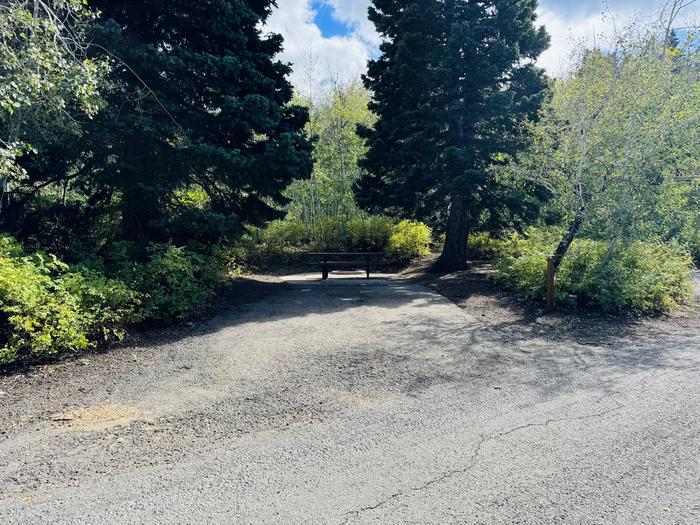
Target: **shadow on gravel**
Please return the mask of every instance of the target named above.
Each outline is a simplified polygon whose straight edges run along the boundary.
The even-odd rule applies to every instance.
[[[648,374],[656,376],[679,371],[685,373],[697,372],[699,362],[696,349],[700,339],[680,341],[660,341],[643,345],[629,342],[599,347],[588,345],[554,343],[537,337],[523,338],[487,328],[468,325],[456,328],[454,322],[430,318],[428,323],[419,327],[408,327],[401,321],[387,322],[386,331],[391,334],[392,342],[379,348],[355,349],[351,352],[316,356],[309,364],[322,384],[334,388],[343,385],[343,390],[371,398],[384,391],[416,397],[434,386],[456,384],[479,397],[487,396],[496,389],[506,395],[529,389],[544,399],[550,399],[572,390],[612,396],[621,389],[627,377]],[[639,384],[639,395],[644,394],[644,382]]]
[[[241,282],[227,291],[213,308],[220,313],[214,319],[176,328],[152,329],[131,337],[127,344],[98,356],[81,354],[65,365],[75,368],[87,356],[91,361],[85,372],[97,371],[111,367],[131,370],[138,363],[146,365],[157,360],[174,375],[179,374],[182,354],[175,350],[181,340],[206,355],[207,347],[206,336],[228,329],[252,323],[262,336],[279,329],[265,324],[313,316],[320,328],[332,334],[344,317],[330,315],[348,313],[358,324],[364,316],[375,321],[384,309],[389,315],[381,322],[389,336],[366,348],[353,348],[352,352],[314,356],[310,347],[308,369],[312,370],[320,388],[327,379],[352,392],[370,392],[375,389],[411,395],[436,384],[497,377],[524,368],[548,378],[541,388],[564,389],[573,367],[600,368],[602,382],[611,374],[660,369],[678,369],[696,366],[698,362],[670,350],[690,348],[700,339],[700,324],[691,330],[674,325],[675,330],[668,330],[669,321],[660,320],[656,325],[641,320],[611,317],[592,312],[546,314],[539,308],[514,301],[480,275],[425,276],[420,287],[409,279],[392,281],[385,286],[348,286],[338,287],[322,286],[317,283]],[[430,307],[447,304],[447,300],[436,292],[441,293],[460,305],[469,315],[461,322],[452,315],[445,319]],[[389,312],[408,307],[412,310],[408,318],[393,316]],[[610,388],[614,389],[615,379],[610,379]]]
[[[435,386],[449,384],[467,390],[465,398],[497,403],[501,396],[530,390],[547,399],[573,389],[604,395],[617,393],[627,376],[646,371],[657,375],[672,371],[692,371],[698,368],[698,338],[670,336],[630,340],[625,330],[604,334],[604,344],[581,344],[573,333],[562,338],[558,327],[524,331],[516,327],[543,322],[537,315],[506,320],[492,309],[493,318],[460,314],[446,299],[415,283],[397,280],[384,287],[326,287],[315,284],[290,285],[267,283],[256,287],[256,295],[239,295],[216,319],[159,339],[154,333],[136,343],[99,356],[89,355],[85,365],[79,359],[28,371],[13,378],[0,378],[0,390],[5,392],[4,421],[17,421],[17,414],[32,415],[28,423],[16,423],[20,429],[50,414],[66,410],[61,400],[87,400],[94,405],[137,399],[150,388],[176,393],[197,402],[176,420],[155,420],[156,433],[176,443],[208,440],[218,432],[224,438],[270,428],[282,428],[299,421],[315,422],[369,399],[387,400],[387,394],[416,397]],[[256,363],[256,352],[268,355],[263,374],[246,376],[236,355],[240,348],[240,332],[228,334],[228,345],[214,344],[204,336],[250,323],[250,330],[244,330],[248,359]],[[150,423],[137,423],[137,427],[120,430],[126,438],[138,440],[149,453],[137,461],[171,461],[172,457],[156,458],[157,445],[151,442]],[[335,336],[346,315],[352,318],[346,342]],[[286,338],[294,338],[295,351],[288,353]],[[556,331],[556,338],[539,336],[548,331]],[[292,320],[307,317],[307,323],[295,325]],[[325,335],[334,340],[324,345]]]
[[[465,326],[455,331],[454,324],[443,328],[434,319],[426,319],[422,325],[431,327],[432,338],[458,338],[463,344],[470,345],[477,343],[469,339],[474,334],[488,334],[494,343],[525,343],[534,339],[547,343],[597,348],[606,347],[624,348],[653,346],[700,337],[700,305],[696,304],[678,316],[647,319],[632,316],[610,315],[589,308],[561,309],[552,313],[536,304],[519,300],[490,281],[482,267],[478,270],[445,276],[424,276],[419,279],[399,279],[388,282],[386,286],[323,286],[319,282],[258,284],[255,295],[248,294],[230,298],[222,304],[219,316],[179,335],[174,335],[166,342],[175,342],[184,336],[203,335],[250,322],[263,323],[309,316],[322,316],[350,311],[363,306],[391,310],[409,305],[417,309],[429,308],[436,304],[444,304],[446,298],[455,303],[476,319],[480,329],[475,331],[473,326]],[[393,332],[401,332],[390,327],[386,327]]]
[[[21,362],[0,368],[0,377],[30,372],[42,365],[68,364],[98,356],[103,357],[135,348],[143,350],[148,348],[174,344],[187,338],[205,335],[221,328],[216,322],[218,318],[232,310],[245,310],[286,288],[287,284],[277,279],[263,279],[255,278],[235,278],[221,289],[212,303],[200,316],[189,321],[171,325],[144,325],[131,327],[126,340],[110,345],[104,345],[94,350],[86,352],[66,353],[26,362]]]
[[[534,307],[501,312],[486,306],[481,307],[491,317],[485,318],[468,309],[463,322],[450,315],[443,317],[445,310],[430,307],[446,304],[446,299],[427,288],[408,281],[392,281],[385,289],[374,287],[323,287],[316,284],[293,285],[258,306],[252,317],[236,312],[221,319],[220,327],[228,327],[249,321],[260,323],[316,316],[320,327],[328,320],[323,316],[346,312],[375,319],[382,315],[377,309],[393,310],[408,307],[412,310],[400,318],[389,316],[382,324],[388,337],[366,348],[354,348],[348,352],[310,355],[304,367],[314,371],[316,387],[343,385],[345,391],[368,396],[375,395],[378,390],[413,395],[437,384],[458,382],[468,384],[480,378],[498,383],[502,375],[518,381],[521,373],[533,376],[533,387],[547,395],[572,386],[572,368],[595,373],[582,375],[592,382],[584,385],[581,378],[577,387],[615,392],[621,376],[647,371],[691,370],[697,367],[697,359],[690,350],[700,341],[700,325],[691,331],[669,333],[662,329],[670,320],[660,320],[656,330],[643,320],[608,316],[595,312],[578,313],[573,324],[570,311],[550,315]],[[502,300],[499,290],[492,290],[489,297]],[[352,312],[361,307],[372,307],[367,312]],[[488,296],[475,289],[473,293],[481,298]],[[332,333],[333,324],[324,326]]]
[[[520,299],[511,291],[503,289],[490,279],[493,272],[492,265],[485,263],[475,263],[470,270],[447,275],[422,273],[415,276],[415,280],[447,298],[477,318],[492,330],[524,338],[539,337],[554,342],[599,346],[615,345],[622,341],[635,340],[641,344],[661,342],[670,337],[700,337],[700,272],[696,272],[695,281],[697,286],[698,300],[683,307],[673,315],[654,318],[644,318],[631,315],[606,314],[594,308],[560,308],[554,312],[548,312],[541,304]]]

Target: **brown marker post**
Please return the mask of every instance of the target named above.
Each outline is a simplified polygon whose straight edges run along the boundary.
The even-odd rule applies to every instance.
[[[550,311],[555,309],[555,270],[554,263],[552,258],[548,258],[547,263],[547,307]]]

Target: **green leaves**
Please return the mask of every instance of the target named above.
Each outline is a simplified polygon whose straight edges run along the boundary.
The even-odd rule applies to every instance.
[[[524,177],[537,173],[557,197],[552,203],[568,221],[578,209],[585,209],[586,219],[582,233],[597,239],[687,239],[695,226],[693,217],[700,217],[700,213],[692,196],[700,182],[700,135],[697,130],[700,119],[700,56],[697,51],[688,50],[679,56],[660,58],[659,46],[653,32],[639,37],[628,37],[621,40],[616,52],[585,51],[572,76],[556,82],[551,103],[533,135],[537,139],[521,166]],[[685,219],[679,219],[685,209]]]
[[[429,253],[432,240],[432,230],[425,224],[415,221],[404,220],[399,222],[385,216],[365,216],[348,219],[340,217],[321,217],[312,225],[293,218],[272,222],[264,230],[252,229],[250,235],[244,237],[238,247],[241,254],[241,259],[254,266],[265,267],[302,261],[306,251],[335,252],[384,252],[391,262],[406,262]]]
[[[337,86],[325,97],[321,97],[315,102],[298,100],[297,103],[309,106],[310,120],[306,128],[309,135],[315,139],[314,160],[314,169],[310,180],[297,180],[286,190],[285,195],[291,199],[289,210],[290,215],[300,219],[310,226],[323,217],[353,217],[359,213],[355,200],[354,189],[363,172],[359,166],[359,162],[367,150],[364,142],[357,134],[358,126],[371,127],[376,119],[367,107],[370,95],[359,83],[352,83],[345,86]]]
[[[146,263],[124,261],[118,272],[120,278],[129,284],[129,288],[141,291],[143,300],[137,311],[138,317],[142,320],[169,322],[186,319],[203,311],[209,304],[224,277],[226,271],[224,261],[216,257],[207,256],[185,247],[177,247],[171,244],[151,244],[148,249]]]
[[[611,247],[608,243],[589,239],[576,240],[562,263],[557,276],[557,294],[562,302],[574,295],[580,304],[597,306],[605,311],[618,313],[625,312],[647,315],[655,315],[671,312],[692,297],[692,286],[690,280],[692,261],[686,249],[677,243],[645,242],[635,242]],[[544,300],[546,291],[545,272],[548,260],[562,233],[538,229],[529,229],[524,236],[515,235],[508,239],[497,242],[497,278],[530,299]]]
[[[46,129],[59,133],[74,126],[74,115],[80,112],[92,117],[100,106],[98,86],[108,69],[108,62],[104,59],[93,61],[86,58],[84,36],[85,22],[91,15],[77,0],[56,0],[36,4],[27,0],[9,0],[0,12],[0,124],[0,150],[5,152],[0,168],[0,177],[17,180],[24,172],[8,159],[8,152],[14,149],[16,156],[29,150],[21,144],[33,140],[39,135],[47,133]]]
[[[92,347],[99,341],[109,341],[120,338],[123,334],[123,324],[133,320],[134,309],[139,302],[139,295],[126,287],[123,283],[108,279],[86,268],[72,268],[54,256],[37,253],[26,255],[18,244],[10,237],[0,237],[0,311],[2,319],[0,323],[0,365],[8,364],[19,359],[37,359],[68,351],[81,351]]]

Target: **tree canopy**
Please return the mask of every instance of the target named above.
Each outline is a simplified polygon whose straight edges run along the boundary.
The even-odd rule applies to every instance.
[[[611,242],[611,250],[619,242],[655,238],[688,241],[695,222],[692,216],[700,217],[697,206],[700,187],[700,141],[698,108],[700,104],[699,52],[691,47],[665,49],[655,34],[646,33],[639,37],[631,31],[618,40],[618,47],[608,52],[593,50],[584,52],[573,74],[556,82],[552,100],[541,122],[535,126],[533,146],[520,165],[522,178],[535,177],[550,188],[555,198],[553,202],[567,225],[567,231],[554,256],[555,265],[559,265],[574,238],[580,233]]]
[[[314,140],[314,169],[311,179],[295,181],[285,193],[291,200],[289,213],[308,225],[312,225],[322,218],[350,219],[360,213],[356,203],[354,190],[363,173],[359,163],[367,150],[364,142],[357,134],[358,125],[369,127],[374,123],[375,118],[368,108],[370,93],[358,82],[351,82],[347,84],[338,83],[324,96],[316,97],[316,100],[302,99],[300,103],[310,108],[310,120],[306,130]]]
[[[83,38],[85,30],[93,15],[79,0],[49,0],[38,2],[26,0],[10,0],[0,4],[0,179],[2,186],[1,209],[7,188],[23,182],[26,174],[17,160],[33,149],[33,144],[41,141],[50,133],[70,133],[76,131],[76,118],[79,114],[93,116],[100,106],[99,83],[106,71],[107,63],[103,58],[89,59]]]
[[[294,93],[287,77],[291,68],[275,59],[283,44],[280,35],[264,35],[261,27],[273,5],[273,1],[245,2],[222,0],[199,3],[182,1],[118,2],[96,0],[90,4],[100,12],[100,18],[89,26],[90,55],[110,58],[112,69],[104,94],[105,106],[93,119],[81,124],[81,133],[68,142],[59,137],[46,142],[41,162],[27,163],[30,181],[16,193],[25,205],[15,217],[27,225],[27,214],[44,214],[48,205],[62,216],[62,226],[79,229],[96,222],[118,221],[119,229],[110,231],[113,236],[143,244],[160,241],[215,243],[238,233],[246,223],[259,224],[282,215],[279,208],[287,202],[282,192],[293,179],[307,177],[311,170],[310,145],[303,130],[308,116],[304,108],[290,104]],[[36,200],[38,188],[66,185],[61,203]]]
[[[363,131],[370,149],[362,165],[370,172],[361,184],[360,201],[375,210],[409,214],[418,218],[447,222],[447,238],[440,265],[446,269],[462,267],[465,263],[470,220],[496,204],[498,197],[489,176],[489,166],[515,152],[523,145],[521,124],[526,120],[536,118],[545,96],[546,78],[533,63],[549,44],[545,29],[535,26],[537,1],[493,0],[479,3],[457,0],[420,2],[412,1],[374,0],[369,16],[384,39],[379,58],[370,62],[364,84],[374,93],[370,108],[380,117],[375,127]],[[449,221],[443,218],[449,205]]]

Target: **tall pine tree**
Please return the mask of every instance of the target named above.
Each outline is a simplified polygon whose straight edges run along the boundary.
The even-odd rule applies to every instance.
[[[141,245],[161,241],[214,243],[238,233],[244,224],[257,224],[281,216],[279,209],[287,201],[281,193],[293,179],[308,177],[312,169],[311,146],[303,130],[308,118],[308,110],[290,104],[294,92],[287,78],[291,68],[275,59],[284,44],[281,35],[264,35],[261,28],[276,2],[272,0],[148,0],[92,0],[91,5],[102,12],[91,32],[91,49],[97,56],[109,55],[113,61],[111,84],[105,94],[105,106],[94,120],[83,123],[83,133],[76,141],[59,143],[53,154],[63,173],[69,173],[68,196],[82,195],[74,200],[82,225],[118,221],[118,236]],[[39,178],[61,177],[47,165],[31,171]]]
[[[379,58],[370,62],[364,84],[375,94],[370,108],[379,115],[379,120],[374,129],[361,130],[370,148],[363,165],[368,172],[359,189],[360,202],[368,207],[386,212],[410,214],[421,219],[440,219],[449,210],[446,226],[446,244],[438,265],[443,270],[461,269],[466,263],[471,218],[498,205],[499,196],[488,176],[488,167],[500,158],[515,153],[522,143],[521,124],[526,119],[535,117],[545,96],[546,80],[543,72],[534,65],[535,59],[547,48],[549,39],[543,27],[536,27],[537,0],[374,0],[368,14],[384,40]]]

